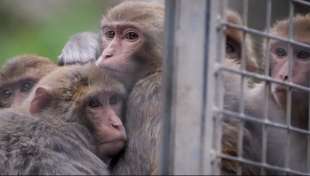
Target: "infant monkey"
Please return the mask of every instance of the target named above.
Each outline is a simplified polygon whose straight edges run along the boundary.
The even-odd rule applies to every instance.
[[[124,86],[106,75],[103,70],[91,65],[79,66],[75,66],[61,67],[40,80],[22,106],[17,112],[9,109],[0,112],[0,173],[5,174],[34,174],[38,175],[45,174],[103,175],[109,174],[107,167],[111,158],[122,150],[127,140],[126,133],[120,118],[122,114],[126,93]]]

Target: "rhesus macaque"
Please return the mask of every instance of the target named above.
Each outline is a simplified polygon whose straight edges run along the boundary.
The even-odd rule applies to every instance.
[[[73,35],[65,45],[61,53],[58,58],[58,64],[61,65],[67,65],[76,64],[78,63],[83,64],[94,61],[99,57],[102,52],[101,48],[100,35],[96,33],[92,32],[83,32]]]
[[[224,32],[226,36],[226,49],[224,61],[224,66],[239,70],[241,67],[242,49],[245,49],[243,57],[245,60],[245,69],[252,72],[257,70],[258,68],[255,55],[253,51],[251,38],[240,30],[232,27],[227,27]],[[243,157],[257,160],[260,150],[256,145],[258,141],[255,139],[255,135],[249,130],[243,127],[243,136],[240,136],[241,125],[240,124],[240,120],[232,117],[224,116],[222,139],[222,152],[227,155],[234,156],[238,156],[238,148],[242,147],[238,145],[239,137],[243,138]],[[239,112],[239,108],[241,92],[241,77],[240,75],[222,71],[221,73],[223,77],[224,85],[224,108],[234,112]],[[249,165],[242,164],[235,161],[223,159],[220,166],[221,174],[238,174],[239,167],[241,167],[242,174],[249,175],[257,174],[259,170],[256,168]],[[228,9],[225,14],[227,22],[240,25],[243,25],[240,15]],[[245,77],[244,84],[248,85],[249,80]],[[247,86],[244,91],[248,91],[249,87]],[[243,48],[242,46],[243,41],[245,46]]]
[[[58,174],[65,175],[104,175],[109,174],[107,166],[109,164],[111,157],[119,153],[124,147],[126,140],[126,133],[120,118],[122,115],[124,99],[126,96],[126,91],[123,85],[117,81],[107,76],[104,72],[93,65],[88,65],[84,66],[79,66],[63,67],[56,70],[42,79],[36,86],[18,111],[15,109],[0,112],[0,173],[5,174],[16,174],[54,175]]]
[[[302,91],[292,87],[291,103],[292,102],[290,118],[292,119],[289,122],[286,117],[287,110],[287,90],[286,86],[274,83],[272,83],[268,88],[267,99],[264,98],[265,86],[268,83],[263,83],[252,90],[251,90],[246,98],[248,102],[247,103],[246,113],[258,118],[264,118],[265,104],[268,98],[268,119],[273,122],[284,125],[290,125],[298,129],[309,130],[309,92]],[[310,148],[307,144],[309,136],[304,133],[292,131],[288,133],[287,129],[268,126],[267,131],[267,163],[278,166],[283,167],[285,166],[285,160],[289,159],[288,167],[293,170],[306,173],[309,172],[310,167],[307,158],[307,152],[309,152]],[[272,78],[282,81],[290,81],[295,84],[305,87],[310,87],[310,49],[304,47],[293,45],[289,46],[287,43],[271,40],[270,43],[270,50],[271,56],[266,58],[270,60],[270,74]],[[308,15],[304,16],[298,15],[292,19],[293,39],[301,43],[309,44],[310,28],[310,16]],[[288,36],[289,27],[288,20],[283,20],[276,23],[271,30],[271,34],[287,38]],[[261,138],[261,127],[256,126],[254,129],[252,123],[247,127]],[[292,66],[291,76],[289,76],[289,60],[291,60]],[[265,47],[265,51],[269,49],[269,47]],[[289,139],[290,144],[286,143]]]
[[[49,73],[57,67],[54,63],[47,58],[39,56],[33,55],[21,55],[9,60],[1,67],[0,72],[0,108],[7,108],[13,106],[19,106],[28,95],[32,89],[35,84],[44,76]]]
[[[102,43],[103,52],[96,63],[99,67],[104,68],[112,75],[118,79],[126,82],[127,86],[133,86],[127,105],[128,106],[125,121],[125,127],[127,131],[128,139],[128,144],[123,156],[122,155],[112,171],[116,174],[159,174],[158,166],[159,154],[161,119],[160,113],[161,99],[161,69],[163,53],[164,26],[164,8],[161,4],[137,1],[126,1],[110,9],[103,18],[101,23]]]

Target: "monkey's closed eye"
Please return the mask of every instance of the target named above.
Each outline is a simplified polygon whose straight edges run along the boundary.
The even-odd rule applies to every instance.
[[[299,59],[306,60],[306,59],[310,59],[310,52],[303,50],[301,50],[296,53],[296,57]]]
[[[101,104],[99,100],[95,97],[94,97],[90,98],[90,99],[88,103],[88,106],[91,108],[96,108],[101,106]]]
[[[109,99],[109,103],[110,105],[114,105],[118,104],[121,99],[118,95],[112,95]]]
[[[274,51],[274,52],[277,56],[281,58],[287,56],[287,50],[284,48],[278,47],[280,48],[276,48]]]
[[[138,41],[139,36],[136,32],[130,31],[126,33],[125,38],[132,42],[136,41],[137,39]]]
[[[26,81],[22,83],[20,91],[23,92],[27,92],[31,90],[34,85],[34,82],[32,81]]]
[[[115,32],[111,30],[108,31],[107,30],[104,34],[107,39],[113,39],[115,35]]]
[[[2,97],[5,98],[9,98],[13,93],[11,90],[7,89],[3,90],[1,92]]]
[[[227,54],[231,54],[235,52],[236,52],[236,48],[234,46],[231,42],[227,41],[226,44],[226,52]]]

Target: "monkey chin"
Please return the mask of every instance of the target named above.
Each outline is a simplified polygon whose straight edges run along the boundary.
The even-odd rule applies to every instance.
[[[112,157],[116,155],[121,152],[124,148],[126,144],[127,140],[124,138],[121,139],[119,138],[114,140],[102,142],[98,145],[97,151],[98,150],[100,156],[108,157]]]
[[[274,99],[277,105],[281,107],[286,106],[284,105],[287,104],[282,102],[286,102],[286,95],[287,91],[285,87],[280,85],[274,84],[272,84],[271,87],[271,92],[272,96]]]

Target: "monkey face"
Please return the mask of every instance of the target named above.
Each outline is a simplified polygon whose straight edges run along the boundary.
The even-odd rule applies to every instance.
[[[291,69],[292,67],[291,76],[291,81],[295,84],[301,85],[302,86],[309,87],[310,69],[310,50],[306,48],[298,46],[289,46],[288,44],[281,42],[276,42],[271,45],[272,62],[271,67],[271,75],[272,77],[281,81],[289,81],[289,74],[290,70],[289,65],[291,59]],[[278,101],[284,102],[286,95],[286,90],[287,90],[286,86],[274,84],[272,84],[271,89],[274,95]]]
[[[143,34],[139,27],[132,25],[119,25],[110,24],[102,26],[102,45],[103,51],[101,55],[96,63],[99,66],[104,68],[108,71],[114,76],[123,81],[128,82],[135,78],[136,79],[140,78],[142,73],[141,71],[143,67],[143,57],[139,57],[139,54],[142,53],[144,43],[145,39]]]
[[[126,95],[126,91],[123,85],[105,74],[104,70],[99,68],[94,65],[74,65],[76,66],[61,67],[42,79],[38,84],[34,91],[34,94],[29,98],[31,101],[29,110],[31,114],[41,117],[46,115],[52,118],[56,117],[67,122],[76,122],[87,128],[94,136],[99,155],[103,157],[112,156],[118,153],[124,146],[127,139],[124,127],[120,119],[121,118]]]
[[[12,107],[20,105],[23,101],[29,94],[34,85],[37,83],[37,80],[24,76],[22,79],[16,81],[8,82],[7,83],[0,86],[0,107],[3,108]]]
[[[97,145],[96,144],[100,156],[112,156],[118,154],[122,150],[125,145],[127,139],[125,129],[120,119],[122,112],[124,100],[124,96],[116,92],[101,91],[103,92],[92,95],[85,99],[85,106],[86,112],[85,116],[88,123],[94,132],[96,137]]]

